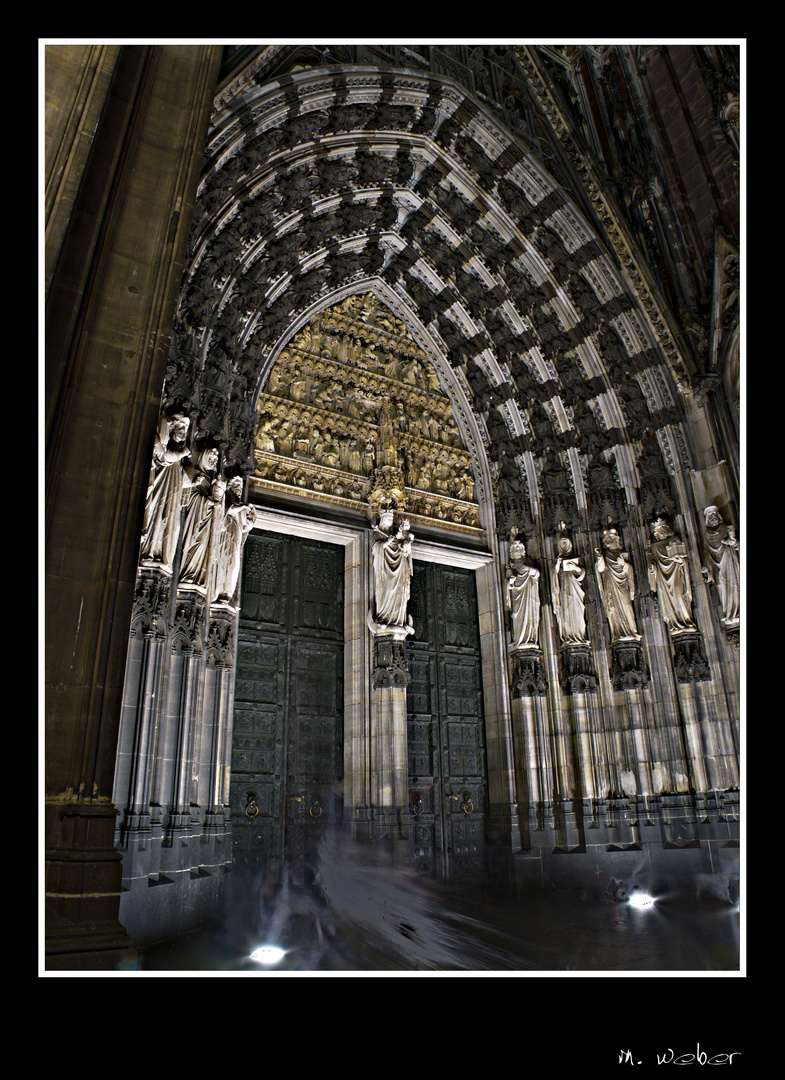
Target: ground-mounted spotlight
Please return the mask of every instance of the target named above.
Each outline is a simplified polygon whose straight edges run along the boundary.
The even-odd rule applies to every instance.
[[[654,907],[654,898],[648,894],[641,892],[633,892],[628,899],[631,906],[642,909]]]
[[[277,946],[270,944],[264,944],[253,951],[250,955],[251,960],[266,967],[274,966],[280,962],[286,954],[286,951]]]

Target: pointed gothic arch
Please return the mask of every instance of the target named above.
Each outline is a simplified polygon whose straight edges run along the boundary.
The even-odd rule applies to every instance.
[[[738,657],[723,594],[700,574],[705,563],[703,510],[716,505],[732,538],[737,450],[724,461],[718,447],[738,440],[738,428],[701,394],[734,368],[739,337],[731,287],[720,303],[705,364],[701,322],[679,309],[692,269],[663,278],[663,238],[672,234],[676,261],[689,253],[688,236],[662,198],[663,174],[636,185],[630,214],[617,180],[590,167],[580,133],[617,116],[630,126],[661,91],[661,50],[630,50],[622,56],[630,102],[603,84],[606,47],[457,49],[309,48],[302,55],[263,45],[205,103],[201,130],[189,104],[190,141],[173,168],[146,95],[134,100],[128,129],[152,140],[166,184],[161,211],[137,192],[134,169],[112,175],[95,266],[76,325],[68,314],[51,326],[68,331],[57,357],[57,399],[82,401],[82,360],[101,386],[79,429],[67,411],[54,423],[54,479],[64,492],[76,446],[105,446],[102,513],[92,516],[107,576],[98,603],[83,589],[73,626],[92,640],[127,595],[130,617],[104,646],[115,678],[83,678],[86,720],[74,714],[74,766],[58,768],[52,807],[73,801],[98,820],[85,791],[107,803],[104,828],[118,810],[117,840],[125,863],[124,910],[138,900],[137,939],[183,930],[181,914],[214,912],[230,862],[227,788],[238,628],[236,604],[183,587],[177,559],[165,567],[133,566],[133,498],[147,476],[155,410],[190,420],[186,442],[165,449],[201,482],[222,539],[232,527],[292,531],[342,546],[350,592],[343,672],[358,681],[350,718],[351,812],[383,813],[394,832],[407,813],[402,700],[389,706],[398,745],[374,721],[372,693],[403,689],[400,651],[369,637],[368,523],[357,508],[294,497],[276,503],[254,481],[254,434],[268,374],[299,331],[338,302],[371,291],[407,326],[450,400],[477,480],[478,528],[471,534],[435,523],[416,538],[423,561],[470,570],[478,589],[491,820],[508,872],[519,881],[547,879],[554,854],[578,874],[583,854],[606,866],[630,851],[673,851],[710,821],[712,834],[699,855],[716,860],[733,841],[738,780]],[[692,630],[673,635],[652,561],[652,525],[671,528],[666,554],[690,569]],[[521,540],[538,585],[539,640],[530,650],[512,648],[504,600],[507,569],[521,571]],[[597,557],[613,525],[636,590],[627,613],[635,634],[619,642],[605,608]],[[99,304],[103,259],[133,249],[159,251],[145,217],[126,213],[125,194],[157,222],[166,273],[151,255],[147,282],[106,277],[123,313],[112,323]],[[565,538],[583,576],[586,641],[563,642],[552,587]],[[122,50],[116,94],[135,73],[146,87],[181,62],[199,80],[204,72],[187,49]],[[649,169],[669,131],[649,123],[647,157],[606,130],[608,158]],[[117,436],[107,439],[104,410],[121,395],[138,407],[120,416]],[[207,449],[221,452],[213,497],[198,466]],[[117,725],[101,726],[115,691],[120,716],[116,755],[109,764]],[[179,180],[205,148],[202,175],[187,192]],[[167,328],[142,346],[123,327],[160,326]],[[590,101],[563,95],[562,76],[598,96]],[[170,276],[184,270],[171,333]],[[118,634],[128,640],[125,689],[116,659]],[[59,548],[50,565],[54,581],[72,566]],[[97,141],[113,162],[119,159],[106,127]],[[105,652],[79,645],[98,674]],[[71,286],[57,271],[58,298],[70,304]],[[246,504],[220,487],[242,481]],[[717,156],[717,185],[734,197]],[[178,118],[161,110],[175,135]],[[105,494],[119,480],[114,504]]]

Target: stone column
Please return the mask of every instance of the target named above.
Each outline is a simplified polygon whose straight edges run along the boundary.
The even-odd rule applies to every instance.
[[[210,611],[210,626],[205,654],[203,712],[204,719],[201,744],[199,798],[205,813],[204,830],[223,834],[225,825],[225,807],[228,802],[224,797],[226,782],[227,727],[231,726],[232,704],[230,691],[231,684],[234,636],[236,616],[229,611]]]
[[[512,711],[515,753],[516,759],[520,764],[517,771],[521,794],[525,800],[523,804],[520,825],[521,836],[524,848],[528,844],[534,846],[534,835],[551,826],[554,791],[554,767],[551,742],[546,729],[547,722],[543,714],[541,697],[536,695],[514,696],[512,700]]]
[[[406,629],[376,633],[373,640],[373,676],[371,697],[370,744],[371,793],[374,819],[372,825],[374,838],[391,840],[395,851],[408,860],[408,848],[409,822],[407,723],[407,697],[408,673],[405,656]]]
[[[62,970],[114,968],[127,938],[118,920],[122,864],[114,848],[115,808],[110,806],[145,494],[177,299],[222,47],[179,44],[110,47],[52,46],[46,47],[47,189],[46,404],[46,752],[47,966]],[[70,868],[79,865],[80,881],[76,882]]]

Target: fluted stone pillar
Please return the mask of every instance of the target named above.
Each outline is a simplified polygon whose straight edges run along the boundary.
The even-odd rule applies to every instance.
[[[373,644],[373,681],[371,695],[370,734],[370,757],[371,791],[374,820],[372,826],[374,838],[392,841],[395,851],[408,860],[408,848],[405,844],[409,838],[408,755],[407,742],[407,696],[408,674],[405,656],[405,631],[375,634]]]

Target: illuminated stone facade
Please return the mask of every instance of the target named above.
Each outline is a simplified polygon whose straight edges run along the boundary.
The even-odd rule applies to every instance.
[[[252,688],[246,657],[290,649],[304,626],[328,669],[341,736],[330,792],[297,790],[289,812],[270,799],[270,824],[292,818],[294,831],[336,820],[354,843],[391,845],[396,860],[445,880],[486,872],[507,883],[573,885],[636,866],[671,882],[738,866],[743,522],[740,479],[739,48],[731,46],[531,46],[51,46],[47,51],[47,548],[47,953],[52,967],[113,967],[130,933],[140,942],[181,932],[211,917],[222,901],[239,840],[265,812],[258,777],[273,751],[246,717],[301,708],[305,732],[320,698],[303,661],[274,663]],[[312,546],[335,548],[332,600],[271,588],[252,612],[236,556],[284,538],[306,571]],[[372,536],[384,510],[394,516],[386,536],[412,537],[411,623],[382,634],[373,612]],[[518,543],[537,586],[536,627],[518,642],[504,596]],[[573,566],[585,571],[567,623],[559,557],[567,538]],[[298,671],[298,687],[274,690],[287,671]],[[450,859],[440,835],[461,845],[461,859]],[[688,619],[673,633],[673,605]]]

